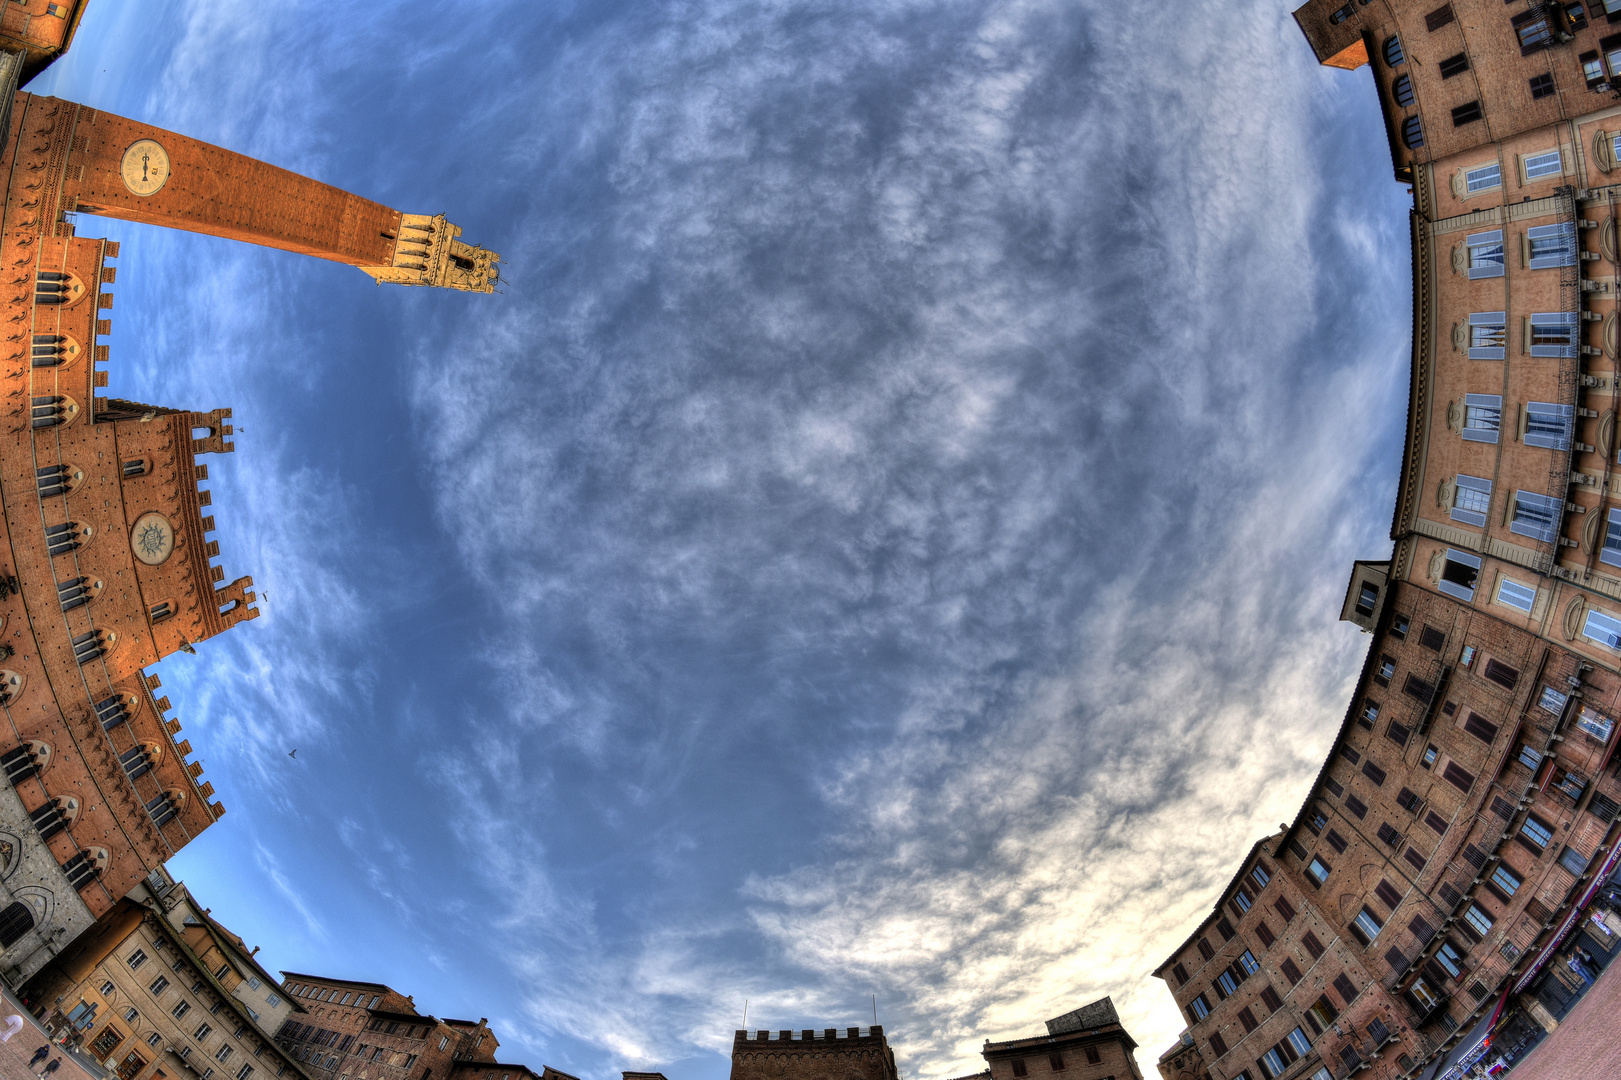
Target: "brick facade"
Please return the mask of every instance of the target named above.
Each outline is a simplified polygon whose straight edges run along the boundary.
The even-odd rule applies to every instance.
[[[417,1012],[413,998],[382,984],[333,979],[283,971],[283,992],[306,1011],[304,1015],[290,1018],[276,1033],[277,1042],[316,1080],[444,1080],[455,1075],[467,1080],[547,1080],[543,1074],[566,1077],[550,1069],[537,1074],[526,1066],[496,1062],[499,1042],[483,1017],[476,1021],[442,1019]]]

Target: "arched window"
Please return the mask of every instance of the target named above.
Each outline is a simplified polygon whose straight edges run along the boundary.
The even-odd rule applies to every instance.
[[[1398,35],[1393,35],[1385,41],[1383,48],[1383,55],[1388,66],[1395,67],[1405,62],[1405,55]]]
[[[35,429],[63,424],[75,417],[79,407],[71,398],[61,395],[43,395],[31,397],[31,426]]]
[[[1392,93],[1396,104],[1400,107],[1410,107],[1415,100],[1410,77],[1404,73],[1392,82]]]
[[[1402,128],[1402,137],[1405,144],[1408,148],[1416,148],[1424,145],[1424,137],[1419,116],[1410,116],[1404,122]]]
[[[30,908],[22,902],[14,902],[0,912],[0,947],[9,947],[21,939],[35,924],[34,916]]]
[[[75,551],[94,533],[90,526],[77,522],[67,521],[47,526],[45,533],[49,555],[53,557]]]
[[[73,337],[63,334],[33,334],[31,342],[31,366],[36,368],[57,366],[68,362],[76,358],[80,351],[80,347]]]
[[[77,302],[85,293],[85,287],[73,273],[41,271],[36,276],[35,303],[43,305],[69,305]]]
[[[36,468],[36,480],[38,495],[42,498],[63,494],[77,488],[84,478],[83,471],[66,463]]]

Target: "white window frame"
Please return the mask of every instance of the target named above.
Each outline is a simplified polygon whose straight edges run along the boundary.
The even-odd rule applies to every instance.
[[[1500,604],[1530,614],[1535,604],[1538,591],[1535,587],[1505,576],[1500,576],[1496,600]]]
[[[1489,880],[1499,889],[1507,895],[1512,898],[1524,883],[1523,879],[1508,866],[1500,862],[1494,869]]]
[[[1437,584],[1438,591],[1465,602],[1472,602],[1478,583],[1479,573],[1483,561],[1477,556],[1450,548],[1446,548],[1446,563],[1460,565],[1472,569],[1475,573],[1475,584],[1470,586],[1448,580],[1443,570],[1443,576]]]
[[[1309,1038],[1298,1025],[1286,1037],[1288,1042],[1292,1045],[1299,1055],[1304,1056],[1311,1051],[1312,1045]]]
[[[1582,631],[1583,636],[1596,643],[1621,653],[1621,618],[1596,609],[1590,609],[1587,614]]]
[[[1485,527],[1490,509],[1493,482],[1489,479],[1459,474],[1454,477],[1455,493],[1449,515],[1453,520],[1477,527]]]
[[[1501,428],[1503,399],[1501,395],[1465,394],[1463,426],[1460,431],[1461,438],[1470,441],[1496,444],[1499,440],[1499,433]]]
[[[1539,707],[1555,715],[1561,714],[1568,699],[1567,695],[1550,686],[1544,686],[1538,702]],[[1550,708],[1550,696],[1556,704]]]
[[[1495,161],[1470,169],[1464,169],[1464,184],[1467,195],[1502,187],[1502,171],[1500,162]]]
[[[1479,360],[1501,360],[1506,358],[1506,311],[1470,313],[1469,322],[1469,358]],[[1487,274],[1475,275],[1471,266],[1471,277],[1502,276],[1499,274]],[[1481,344],[1495,340],[1498,344]]]
[[[1578,710],[1575,726],[1588,735],[1606,744],[1614,730],[1614,721],[1609,717],[1597,712],[1589,710],[1585,705]]]
[[[1467,236],[1465,241],[1468,254],[1468,277],[1474,279],[1500,277],[1505,275],[1505,265],[1503,243],[1503,231],[1499,229]]]
[[[1556,147],[1549,150],[1521,156],[1522,172],[1528,182],[1548,177],[1564,175],[1562,148]]]
[[[1332,872],[1325,862],[1314,856],[1308,863],[1305,871],[1308,878],[1320,886],[1324,884]],[[1321,867],[1323,871],[1323,877],[1319,877],[1313,868]]]

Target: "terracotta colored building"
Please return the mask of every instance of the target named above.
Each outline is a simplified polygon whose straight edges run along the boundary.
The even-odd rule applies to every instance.
[[[1113,1080],[1143,1080],[1132,1055],[1137,1045],[1121,1024],[1111,999],[1106,997],[1046,1023],[1047,1034],[1001,1042],[985,1042],[982,1052],[988,1067],[984,1075],[990,1080]]]
[[[159,869],[26,984],[23,999],[34,1006],[54,1038],[92,1055],[121,1080],[256,1080],[303,1076],[297,1064],[272,1041],[272,1032],[302,1008],[282,995],[274,980],[255,960],[256,953],[197,905],[187,890]]]
[[[1616,502],[1617,320],[1616,163],[1621,147],[1621,3],[1324,2],[1305,5],[1295,15],[1320,62],[1342,68],[1371,64],[1398,180],[1411,184],[1414,322],[1408,429],[1388,560],[1355,564],[1342,615],[1371,634],[1369,654],[1331,750],[1296,819],[1253,847],[1208,917],[1159,969],[1188,1020],[1194,1049],[1215,1079],[1431,1077],[1466,1060],[1495,1025],[1551,1019],[1532,996],[1615,857],[1621,799],[1616,748],[1621,701],[1621,509]]]
[[[99,110],[0,87],[0,172],[8,184],[0,224],[0,326],[0,384],[13,412],[0,438],[0,707],[6,717],[0,745],[0,973],[17,986],[224,812],[212,791],[148,667],[257,615],[251,577],[231,577],[220,563],[205,455],[233,451],[229,408],[195,411],[105,398],[108,332],[119,245],[78,235],[65,215],[99,215],[201,232],[350,263],[378,281],[491,292],[497,277],[497,256],[469,246],[443,217],[405,214],[239,154]],[[66,47],[83,5],[11,0],[0,13],[0,77],[12,80],[38,69]]]
[[[417,1012],[412,998],[381,984],[283,972],[282,993],[304,1013],[287,1019],[276,1032],[277,1043],[316,1080],[435,1080],[453,1076],[467,1080],[575,1080],[548,1068],[538,1073],[523,1065],[496,1062],[499,1042],[483,1017],[477,1021],[442,1019]]]
[[[785,1030],[775,1033],[765,1030],[735,1032],[730,1080],[898,1080],[894,1055],[887,1042],[883,1027],[875,1025],[867,1029],[855,1028],[793,1031]]]

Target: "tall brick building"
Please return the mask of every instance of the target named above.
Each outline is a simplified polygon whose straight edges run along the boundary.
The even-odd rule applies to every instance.
[[[1331,751],[1295,820],[1253,846],[1205,921],[1159,968],[1189,1022],[1190,1049],[1215,1080],[1426,1077],[1466,1065],[1496,1023],[1547,1017],[1530,995],[1615,857],[1621,799],[1616,718],[1621,715],[1621,506],[1615,501],[1618,403],[1617,200],[1621,193],[1621,2],[1546,3],[1320,0],[1295,15],[1318,59],[1331,67],[1371,66],[1398,180],[1411,185],[1414,322],[1408,429],[1388,560],[1355,564],[1342,616],[1371,633],[1369,653]]]
[[[0,433],[0,728],[0,975],[18,985],[223,813],[169,710],[149,666],[257,615],[251,577],[228,577],[219,557],[205,455],[232,451],[230,409],[195,411],[100,397],[106,370],[117,244],[78,236],[66,214],[97,215],[183,229],[300,252],[356,266],[377,281],[490,293],[498,276],[495,253],[469,246],[443,217],[405,214],[239,154],[82,105],[16,91],[17,80],[38,70],[66,48],[83,9],[81,2],[9,1],[0,14],[0,174],[7,182],[0,234],[0,383],[11,420]]]

